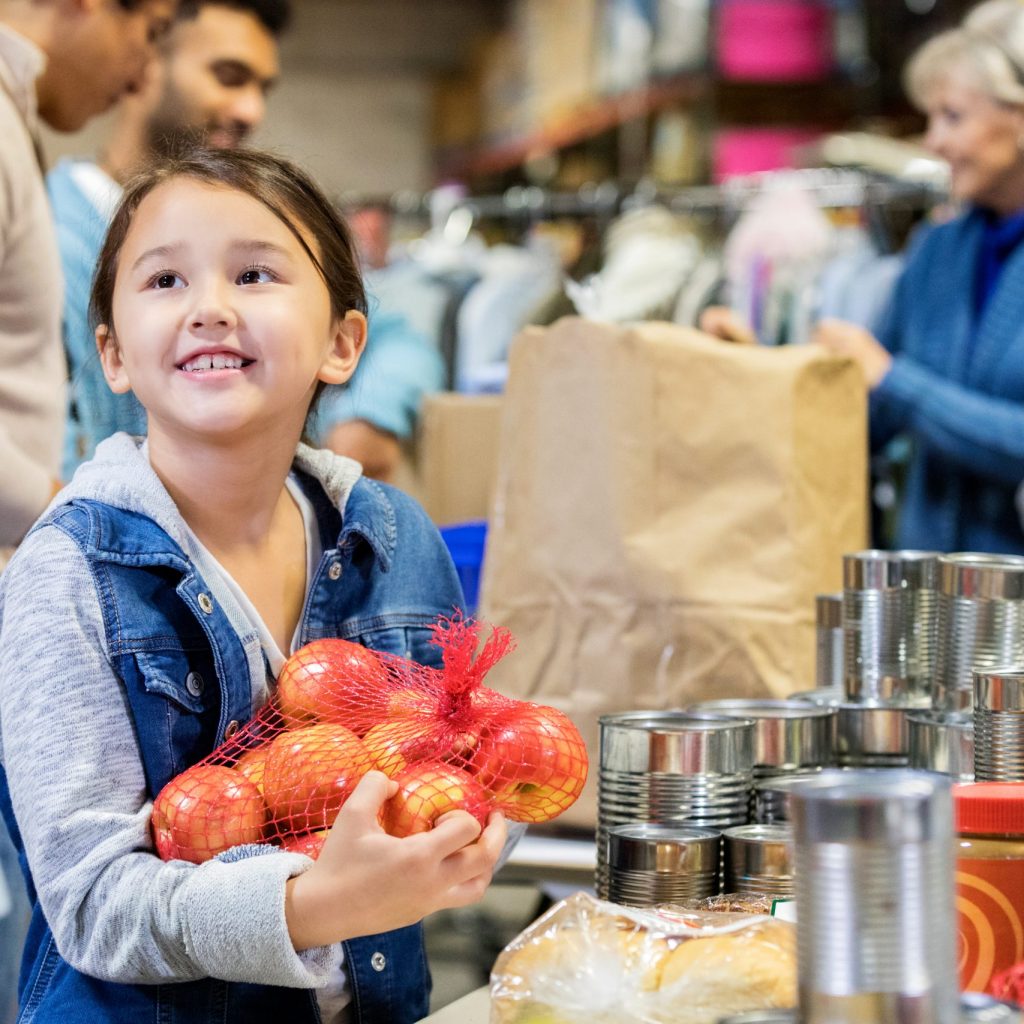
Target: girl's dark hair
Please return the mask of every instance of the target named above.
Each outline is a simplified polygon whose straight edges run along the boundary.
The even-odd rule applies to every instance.
[[[89,307],[91,326],[106,324],[117,337],[113,322],[113,294],[121,250],[140,204],[159,184],[182,177],[208,184],[237,190],[261,202],[291,231],[316,268],[329,291],[332,315],[339,319],[352,309],[367,314],[367,301],[354,242],[341,215],[307,174],[289,161],[268,152],[244,149],[197,149],[174,156],[152,166],[129,182],[110,224],[98,260]],[[319,383],[309,411],[311,417],[326,385]],[[307,243],[303,230],[313,237],[318,253]]]

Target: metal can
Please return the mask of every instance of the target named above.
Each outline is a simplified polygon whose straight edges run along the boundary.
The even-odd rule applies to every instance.
[[[689,712],[750,719],[755,722],[753,777],[827,764],[831,756],[834,710],[827,706],[815,706],[803,701],[763,699],[719,699],[699,702],[685,708]]]
[[[942,555],[939,560],[938,637],[933,704],[939,710],[970,711],[973,703],[973,672],[1013,665],[1024,665],[1024,557],[968,553]]]
[[[906,771],[826,772],[818,783],[795,788],[791,798],[797,907],[798,962],[801,1018],[807,1024],[849,1024],[866,1021],[882,1024],[910,1021],[951,1024],[959,1019],[951,780],[933,773]]]
[[[843,594],[837,593],[816,595],[816,687],[821,688],[842,688],[844,677],[844,646],[842,616],[842,602]]]
[[[871,702],[929,698],[933,675],[937,617],[936,593],[938,553],[929,551],[890,551],[868,550],[844,556],[843,626],[844,646],[844,683],[849,700]]]
[[[682,902],[687,899],[703,899],[718,892],[721,834],[711,829],[640,824],[615,826],[607,831],[608,901],[622,905],[643,906]]]
[[[789,797],[794,786],[817,780],[824,769],[796,772],[790,774],[765,777],[754,780],[752,801],[753,807],[752,820],[757,824],[774,824],[790,821]]]
[[[760,825],[755,824],[726,829],[723,833],[725,861],[725,891],[739,893],[758,893],[792,898],[794,891],[792,830],[785,824]]]
[[[908,709],[903,707],[845,703],[837,707],[835,761],[838,766],[857,768],[884,767],[906,767],[909,759],[909,745],[906,718]]]
[[[839,687],[824,687],[811,690],[794,692],[787,697],[788,700],[809,703],[824,707],[836,707],[846,700],[844,688]]]
[[[1024,782],[1024,667],[1004,670],[978,671],[974,673],[974,705],[973,718],[975,742],[974,757],[974,777],[979,781]]]
[[[963,713],[928,710],[916,710],[907,713],[908,760],[911,768],[933,771],[950,776],[957,781],[971,781],[974,777],[974,723],[971,716]]]

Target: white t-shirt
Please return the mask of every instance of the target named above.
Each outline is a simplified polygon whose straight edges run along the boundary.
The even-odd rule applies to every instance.
[[[190,528],[187,532],[189,544],[189,555],[241,637],[249,657],[254,707],[261,707],[270,696],[262,660],[264,653],[274,679],[278,676],[287,656],[280,648],[257,610],[238,583],[201,542]],[[334,976],[328,984],[317,990],[317,999],[323,1024],[344,1024],[349,1020],[348,1009],[351,1000],[344,968],[344,954],[339,944]],[[312,504],[292,474],[286,480],[286,488],[300,510],[304,524],[306,555],[306,593],[323,554],[318,525]],[[298,645],[302,623],[300,617],[287,654],[294,653]],[[257,672],[250,649],[254,646],[247,638],[258,638],[259,665]]]

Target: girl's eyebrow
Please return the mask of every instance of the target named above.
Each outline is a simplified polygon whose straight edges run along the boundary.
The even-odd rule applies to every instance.
[[[151,259],[167,259],[171,257],[181,250],[184,246],[184,242],[164,245],[155,247],[145,251],[135,261],[132,266],[132,271],[138,268],[145,261]]]
[[[240,239],[230,242],[230,249],[239,252],[261,254],[287,259],[291,259],[291,255],[286,248],[270,241],[258,239]],[[180,253],[188,244],[183,241],[150,248],[142,253],[136,260],[132,266],[133,271],[146,261],[151,259],[168,260]]]
[[[291,254],[285,247],[269,241],[256,239],[242,239],[231,242],[230,249],[247,253],[255,253],[278,257],[291,260]]]

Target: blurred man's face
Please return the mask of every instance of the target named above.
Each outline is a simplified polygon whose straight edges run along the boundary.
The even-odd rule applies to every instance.
[[[267,93],[275,82],[279,71],[277,41],[253,13],[209,3],[201,8],[196,18],[176,23],[166,45],[166,57],[155,66],[153,109],[148,121],[150,146],[156,154],[166,153],[184,140],[199,142],[217,148],[232,148],[238,146],[264,119]]]
[[[54,42],[46,68],[37,85],[40,117],[57,131],[73,132],[78,130],[93,117],[104,112],[125,95],[139,91],[143,84],[148,65],[156,55],[157,45],[167,32],[175,13],[178,0],[142,0],[129,9],[114,0],[102,0],[68,17]]]

